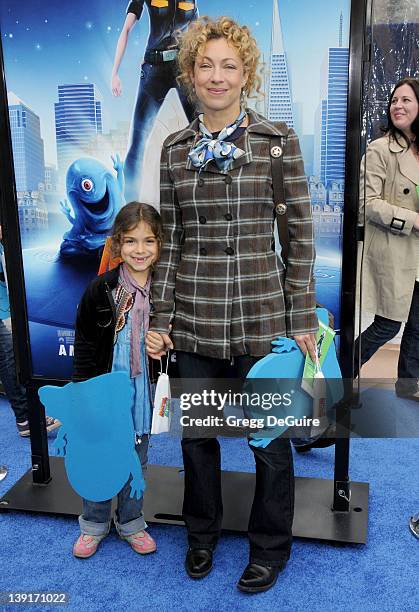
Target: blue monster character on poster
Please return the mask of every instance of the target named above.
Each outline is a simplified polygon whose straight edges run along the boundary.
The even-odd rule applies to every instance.
[[[123,194],[124,186],[123,166],[118,154],[112,157],[113,166],[117,173],[117,178],[105,165],[93,158],[80,158],[73,162],[67,170],[66,181],[66,189],[71,208],[67,200],[60,202],[61,210],[73,227],[64,234],[60,250],[61,257],[68,258],[90,256],[104,245],[112,227],[117,213],[125,202]]]
[[[71,334],[74,323],[78,302],[88,283],[98,272],[102,249],[111,231],[116,215],[125,203],[123,166],[119,156],[115,154],[112,158],[114,171],[96,159],[84,157],[76,159],[68,168],[66,178],[66,188],[67,200],[61,201],[61,210],[71,224],[71,228],[58,236],[58,253],[56,244],[37,246],[23,250],[26,279],[26,291],[28,298],[28,314],[32,346],[32,357],[35,371],[44,376],[71,378],[71,360],[56,360],[58,349],[61,355],[71,356],[72,344],[66,344],[66,334]]]
[[[81,382],[68,384],[62,387],[46,386],[39,389],[39,396],[49,414],[57,415],[62,424],[54,445],[58,456],[64,457],[68,480],[75,491],[81,496],[92,501],[104,501],[110,499],[119,492],[131,476],[131,497],[140,498],[145,488],[140,460],[135,450],[135,434],[131,411],[132,391],[128,374],[124,372],[112,372]]]

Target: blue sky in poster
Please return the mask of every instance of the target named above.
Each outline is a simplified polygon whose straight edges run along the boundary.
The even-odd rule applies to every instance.
[[[138,69],[148,32],[148,20],[146,12],[131,34],[128,47],[120,73],[124,91],[122,98],[114,100],[110,92],[109,83],[114,51],[127,4],[125,0],[64,1],[26,0],[14,4],[9,0],[0,0],[0,20],[3,48],[5,57],[7,86],[28,104],[41,118],[41,127],[45,143],[46,162],[55,162],[54,104],[57,100],[57,85],[62,83],[95,82],[103,96],[104,132],[113,127],[118,118],[130,118],[138,81]],[[314,112],[319,102],[320,68],[328,46],[338,46],[339,16],[343,13],[343,45],[347,46],[349,26],[350,0],[318,0],[279,0],[279,5],[294,102],[304,102],[304,133],[312,133]],[[247,1],[237,0],[198,0],[199,13],[212,15],[231,14],[240,22],[248,24],[257,38],[267,60],[270,48],[272,0]]]

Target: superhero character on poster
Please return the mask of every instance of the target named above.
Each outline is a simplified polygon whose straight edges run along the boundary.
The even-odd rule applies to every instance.
[[[193,107],[176,81],[176,67],[177,47],[176,34],[186,29],[190,23],[198,17],[197,1],[161,0],[131,0],[128,5],[126,18],[117,43],[111,81],[112,92],[114,96],[122,96],[122,87],[118,72],[127,47],[130,32],[141,17],[145,3],[148,10],[150,21],[150,30],[141,71],[137,95],[132,118],[130,140],[124,164],[125,183],[125,196],[127,202],[138,199],[139,187],[141,180],[141,167],[147,140],[152,130],[155,118],[170,89],[176,88],[188,121],[192,121],[194,114]]]

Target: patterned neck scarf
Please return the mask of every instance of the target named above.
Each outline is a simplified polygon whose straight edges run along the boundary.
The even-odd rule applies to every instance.
[[[133,378],[141,373],[141,349],[140,344],[141,328],[144,328],[144,337],[147,332],[149,327],[150,303],[149,299],[151,283],[151,274],[148,278],[145,287],[141,287],[132,277],[129,273],[125,264],[121,264],[119,274],[119,282],[125,290],[133,296],[134,300],[132,308],[132,318],[130,348],[130,356],[131,378]]]
[[[241,149],[235,146],[233,142],[225,142],[225,139],[233,133],[240,125],[247,114],[243,108],[235,122],[223,128],[215,139],[203,123],[203,114],[199,114],[199,131],[203,136],[191,150],[188,156],[193,166],[199,169],[200,173],[212,159],[213,159],[220,170],[225,171],[229,168],[233,160],[242,156],[245,152]]]

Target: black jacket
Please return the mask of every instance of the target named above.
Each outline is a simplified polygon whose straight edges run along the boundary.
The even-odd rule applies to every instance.
[[[112,291],[117,286],[119,274],[119,267],[97,277],[90,283],[82,297],[78,307],[77,314],[75,334],[73,369],[73,381],[80,381],[109,372],[112,367],[114,340],[116,321],[116,311]]]
[[[88,286],[78,306],[75,333],[73,368],[73,374],[72,381],[78,382],[112,371],[115,329],[116,325],[116,309],[112,291],[117,287],[119,275],[119,267],[118,267],[95,278]],[[159,372],[155,360],[148,358],[147,363],[150,382],[156,382]]]

